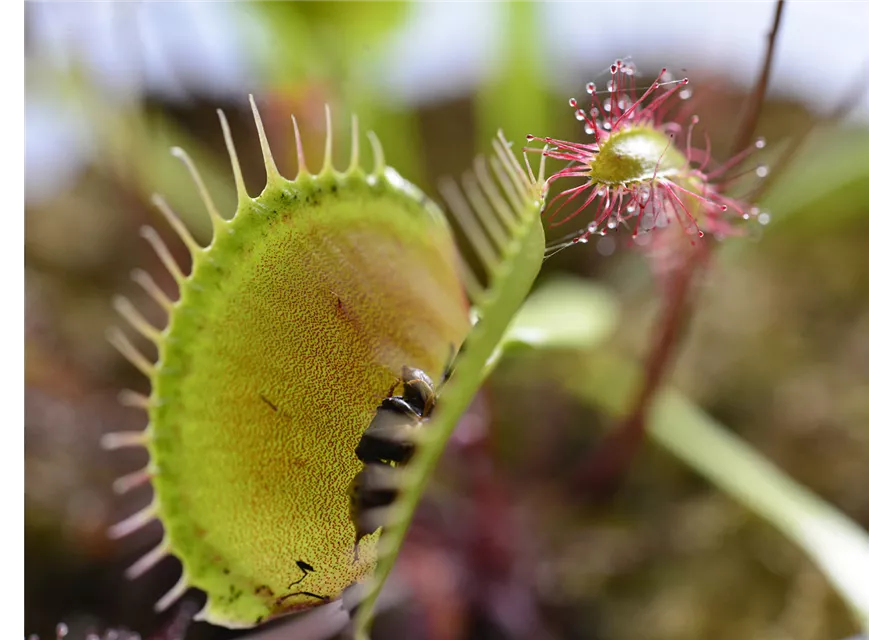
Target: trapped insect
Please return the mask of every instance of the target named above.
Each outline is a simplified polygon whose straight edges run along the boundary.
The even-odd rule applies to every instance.
[[[399,468],[407,464],[415,452],[414,436],[417,429],[428,420],[436,404],[436,390],[432,379],[422,370],[405,366],[402,370],[401,379],[392,386],[387,397],[379,405],[369,427],[365,431],[355,451],[360,461],[364,463],[363,469],[353,479],[349,490],[350,500],[350,516],[356,530],[355,556],[360,539],[374,532],[383,524],[379,510],[387,507],[393,503],[397,496],[399,488]],[[392,395],[397,386],[403,384],[403,396]],[[448,376],[448,371],[444,376],[444,381]]]

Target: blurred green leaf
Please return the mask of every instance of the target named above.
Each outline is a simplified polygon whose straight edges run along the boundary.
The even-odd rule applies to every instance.
[[[539,11],[541,7],[540,3],[511,1],[497,4],[498,10],[502,15],[502,33],[497,36],[500,47],[497,54],[497,61],[490,76],[478,90],[475,99],[479,148],[487,148],[492,131],[501,129],[509,141],[524,141],[527,134],[534,133],[541,135],[547,131],[554,131],[554,126],[550,121],[555,115],[555,101],[547,89],[545,64],[540,39]]]
[[[652,439],[731,496],[773,525],[807,553],[835,586],[859,622],[867,629],[868,619],[868,536],[858,525],[785,474],[746,442],[729,431],[676,391],[666,390],[658,394],[648,418],[648,432]],[[641,376],[638,366],[616,355],[599,354],[579,361],[577,367],[565,367],[564,387],[582,401],[618,417],[625,413]]]
[[[781,169],[784,173],[763,199],[761,205],[772,213],[772,228],[795,227],[799,230],[820,230],[864,214],[868,211],[868,187],[869,167],[868,128],[836,126],[823,128],[813,132],[789,167]]]
[[[342,79],[345,83],[357,75],[349,71],[365,63],[371,51],[404,22],[408,7],[406,2],[258,2],[251,5],[264,22],[271,43],[272,59],[267,62],[273,82],[299,82],[309,79]]]
[[[511,324],[502,342],[503,346],[522,344],[534,347],[563,348],[584,348],[594,346],[607,338],[615,330],[619,317],[619,303],[610,291],[589,280],[565,277],[552,279],[537,289],[525,303]]]

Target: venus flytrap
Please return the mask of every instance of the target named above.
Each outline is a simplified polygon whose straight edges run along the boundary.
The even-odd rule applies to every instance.
[[[228,627],[251,627],[277,616],[337,600],[348,586],[372,577],[370,596],[359,607],[358,629],[368,627],[373,602],[393,561],[417,502],[453,427],[485,378],[498,347],[538,273],[545,253],[541,215],[544,177],[522,167],[501,134],[489,165],[481,159],[462,186],[445,185],[444,195],[486,275],[484,283],[457,253],[446,221],[431,201],[387,166],[376,138],[372,137],[376,168],[369,174],[360,167],[357,122],[353,122],[350,166],[343,174],[333,169],[330,121],[322,170],[315,176],[308,171],[295,124],[299,172],[293,181],[280,176],[252,99],[267,176],[266,187],[256,199],[248,195],[225,117],[220,114],[237,188],[238,210],[230,221],[219,214],[189,156],[175,148],[193,178],[210,216],[215,236],[208,247],[200,246],[162,198],[153,200],[191,253],[192,269],[185,273],[153,229],[142,230],[179,287],[180,299],[171,301],[144,271],[134,278],[169,316],[166,328],[153,327],[126,298],[114,305],[137,333],[158,347],[158,359],[153,363],[118,329],[110,333],[111,342],[152,382],[151,396],[124,391],[123,402],[147,411],[150,424],[144,432],[108,434],[103,443],[109,448],[142,446],[150,453],[149,465],[115,483],[122,492],[150,481],[154,490],[153,503],[111,529],[112,537],[125,536],[157,518],[164,524],[164,539],[126,572],[133,579],[172,555],[184,565],[181,579],[155,606],[163,611],[192,586],[205,590],[209,599],[196,618]],[[360,464],[353,450],[404,364],[441,372],[456,345],[462,346],[430,427],[405,475],[405,488],[384,523],[381,544],[377,533],[363,538],[356,550],[347,493]],[[470,335],[467,292],[478,319]]]
[[[110,341],[151,380],[151,396],[125,391],[123,401],[148,413],[148,427],[142,432],[108,434],[103,443],[109,448],[140,446],[149,451],[149,465],[115,483],[121,492],[151,481],[155,495],[150,505],[111,529],[112,537],[123,537],[157,518],[164,525],[164,539],[126,572],[137,577],[171,554],[183,564],[182,578],[157,604],[158,610],[168,607],[191,586],[207,592],[207,604],[196,617],[226,627],[251,627],[274,617],[337,599],[348,585],[366,576],[376,564],[375,534],[362,542],[356,558],[346,490],[360,466],[353,449],[401,367],[407,363],[433,371],[443,369],[452,345],[461,344],[468,329],[468,313],[449,226],[434,204],[386,165],[379,143],[372,137],[375,164],[371,173],[361,168],[358,128],[353,122],[350,165],[344,173],[334,170],[330,121],[322,170],[314,176],[307,169],[296,125],[299,174],[291,181],[279,174],[252,99],[267,175],[265,190],[255,199],[248,195],[225,117],[220,114],[238,192],[238,210],[229,221],[219,214],[190,158],[181,150],[174,151],[191,172],[213,224],[214,238],[206,248],[199,245],[161,197],[154,201],[189,250],[193,266],[186,274],[152,228],[142,232],[179,286],[180,298],[172,301],[144,271],[134,277],[168,316],[167,327],[152,327],[127,300],[119,299],[115,306],[134,329],[158,349],[154,363],[120,330],[111,331]]]

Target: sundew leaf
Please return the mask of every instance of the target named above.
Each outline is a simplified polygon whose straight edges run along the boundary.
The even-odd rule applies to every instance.
[[[497,356],[500,344],[526,298],[541,268],[545,247],[544,233],[540,217],[544,200],[542,163],[538,177],[523,170],[501,133],[494,145],[496,152],[491,169],[479,162],[475,175],[467,175],[463,183],[464,195],[454,183],[446,183],[443,193],[451,210],[474,248],[487,276],[487,286],[482,286],[466,263],[464,268],[465,280],[478,318],[457,356],[451,376],[441,391],[434,415],[418,436],[416,453],[404,472],[399,496],[390,508],[379,542],[379,563],[372,577],[361,586],[361,598],[354,620],[356,638],[367,638],[372,619],[374,603],[393,565],[418,502],[456,424],[483,383],[489,370],[488,364]]]
[[[171,554],[183,563],[182,578],[156,606],[164,610],[191,586],[207,592],[207,604],[196,618],[227,627],[250,627],[277,616],[336,600],[347,586],[367,576],[375,566],[377,534],[366,537],[354,554],[355,531],[349,516],[348,487],[362,466],[353,450],[404,365],[442,371],[454,347],[464,341],[470,322],[451,231],[438,207],[388,167],[374,137],[375,167],[370,173],[360,168],[358,130],[354,121],[350,167],[343,173],[333,169],[330,118],[323,168],[314,176],[306,169],[298,136],[299,173],[294,181],[279,176],[252,99],[267,173],[267,185],[256,199],[247,194],[226,120],[220,114],[237,185],[238,209],[230,221],[219,215],[189,157],[175,149],[194,177],[209,214],[215,235],[207,247],[200,246],[161,198],[155,202],[192,254],[191,272],[184,273],[153,229],[143,231],[179,286],[179,300],[171,301],[144,271],[134,277],[169,315],[165,329],[150,326],[131,303],[119,298],[115,305],[136,331],[158,347],[157,361],[151,363],[120,330],[110,333],[111,342],[151,380],[150,397],[126,391],[124,401],[147,410],[149,425],[144,432],[108,434],[107,447],[144,446],[151,456],[148,466],[115,484],[122,491],[149,481],[155,491],[151,505],[111,529],[112,537],[124,536],[157,517],[165,528],[163,541],[127,571],[134,578]]]

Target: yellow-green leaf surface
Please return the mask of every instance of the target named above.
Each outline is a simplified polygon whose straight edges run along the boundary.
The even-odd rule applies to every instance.
[[[252,626],[277,615],[321,604],[368,574],[376,564],[375,535],[364,538],[354,559],[354,528],[349,517],[348,487],[361,465],[353,450],[404,365],[440,372],[469,329],[468,308],[457,270],[453,237],[439,209],[388,167],[378,151],[375,170],[368,174],[359,168],[356,130],[350,169],[343,174],[332,170],[330,150],[320,175],[303,170],[294,181],[279,177],[260,128],[269,181],[260,197],[248,198],[229,139],[240,203],[234,219],[222,220],[207,201],[216,232],[210,247],[197,247],[162,201],[161,206],[191,249],[194,265],[186,277],[169,265],[180,286],[180,300],[169,305],[169,326],[156,335],[127,303],[120,306],[132,324],[158,343],[158,363],[148,364],[118,332],[112,340],[151,378],[152,394],[145,402],[150,424],[145,434],[114,435],[110,444],[144,443],[150,454],[149,474],[156,494],[152,506],[112,531],[122,535],[157,514],[165,528],[165,540],[133,573],[169,552],[183,561],[183,579],[160,604],[163,608],[190,586],[206,591],[209,599],[199,618],[228,627]],[[149,233],[164,261],[166,249]],[[158,294],[142,274],[142,284]]]

